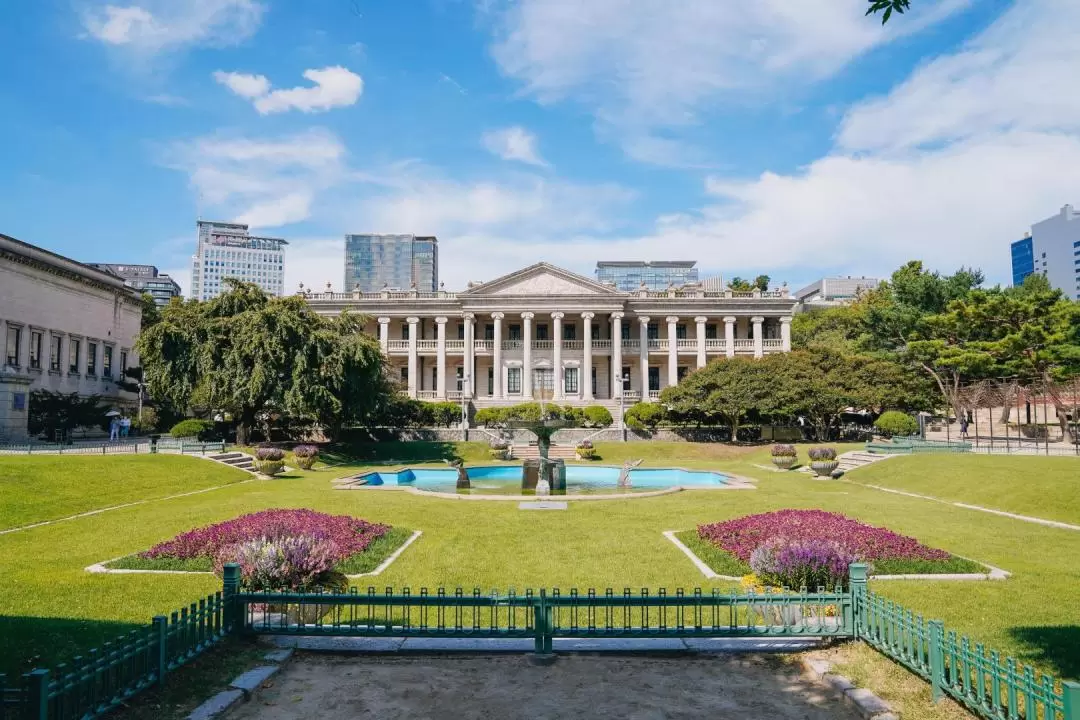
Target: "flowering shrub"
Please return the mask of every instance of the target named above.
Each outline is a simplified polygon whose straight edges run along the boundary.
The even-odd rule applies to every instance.
[[[812,461],[832,461],[836,459],[836,453],[835,449],[828,447],[816,447],[810,449],[808,454]]]
[[[763,583],[782,587],[816,589],[820,587],[832,588],[842,584],[848,578],[848,566],[858,558],[837,541],[817,538],[793,540],[781,537],[775,537],[763,543],[752,551],[749,560],[750,567]]]
[[[508,441],[500,439],[490,441],[490,449],[495,450],[504,450],[508,449],[510,445]]]
[[[256,449],[255,454],[256,459],[260,461],[282,461],[285,457],[285,452],[279,448],[269,447],[260,447]]]
[[[284,589],[297,590],[309,590],[319,586],[339,584],[332,569],[338,561],[337,548],[330,540],[309,535],[300,535],[275,539],[261,538],[244,541],[223,547],[214,554],[214,571],[221,576],[225,563],[236,563],[240,565],[242,581],[247,588],[254,590]]]
[[[299,445],[293,448],[293,453],[297,465],[304,470],[310,470],[313,466],[319,455],[319,448],[313,445]]]
[[[581,440],[577,445],[577,449],[591,449],[594,447],[592,442],[588,440]]]
[[[199,557],[217,558],[224,548],[251,541],[261,540],[268,542],[304,536],[326,543],[331,549],[335,563],[363,551],[375,540],[386,534],[391,529],[385,525],[370,523],[364,520],[347,516],[326,514],[304,509],[285,510],[279,509],[261,511],[179,534],[171,540],[158,544],[140,555],[144,558],[165,558],[188,559]]]
[[[760,546],[775,538],[784,538],[791,542],[810,540],[825,540],[835,542],[856,560],[868,562],[890,559],[921,560],[946,560],[951,556],[944,551],[924,546],[913,538],[897,534],[887,529],[870,526],[836,513],[819,510],[782,510],[774,512],[748,516],[721,523],[699,526],[698,531],[700,537],[731,553],[744,562],[750,562],[752,553]]]
[[[581,440],[576,447],[576,454],[581,459],[592,459],[596,457],[596,451],[592,442],[588,440]]]
[[[797,457],[797,452],[795,446],[788,444],[774,444],[771,449],[771,455],[774,457]]]

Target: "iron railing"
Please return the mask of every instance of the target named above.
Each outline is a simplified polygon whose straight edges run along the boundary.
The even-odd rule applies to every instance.
[[[71,444],[42,442],[0,443],[0,455],[32,455],[37,454],[80,455],[103,455],[159,453],[202,454],[224,452],[225,445],[224,441],[202,442],[193,439],[173,438],[161,438],[155,442],[145,436],[128,440],[110,441],[103,441],[95,443],[81,442]]]

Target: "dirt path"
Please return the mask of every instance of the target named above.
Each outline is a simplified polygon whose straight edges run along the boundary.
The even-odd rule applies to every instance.
[[[533,666],[525,656],[355,657],[300,654],[251,701],[229,714],[228,718],[347,720],[353,718],[452,718],[459,720],[515,716],[532,720],[593,717],[646,719],[661,718],[769,718],[775,720],[855,719],[859,716],[836,695],[801,676],[794,666],[777,657],[749,656],[722,656],[703,658],[563,655],[551,666]]]

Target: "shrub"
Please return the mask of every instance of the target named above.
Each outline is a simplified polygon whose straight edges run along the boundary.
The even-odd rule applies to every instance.
[[[260,447],[255,450],[255,459],[262,461],[282,461],[285,457],[285,451],[279,448],[273,447]]]
[[[771,449],[771,455],[774,457],[797,457],[797,452],[795,446],[788,444],[774,444]]]
[[[810,449],[808,454],[811,461],[832,461],[836,459],[836,453],[835,449],[828,447],[815,447]]]
[[[585,408],[583,412],[584,419],[589,426],[597,428],[605,428],[610,427],[613,423],[613,418],[609,410],[603,406],[595,405]]]
[[[272,509],[244,515],[230,520],[181,533],[172,539],[157,545],[140,555],[145,558],[164,558],[189,559],[199,557],[215,558],[224,547],[255,539],[277,540],[288,537],[308,536],[327,541],[333,546],[336,561],[364,551],[373,541],[389,532],[389,526],[374,523],[348,516],[327,514],[305,509]]]
[[[874,421],[874,426],[881,434],[889,437],[906,436],[910,436],[915,435],[918,431],[918,423],[916,419],[905,413],[898,411],[886,411]]]
[[[293,453],[297,466],[304,470],[310,470],[313,466],[317,459],[319,454],[319,449],[313,445],[298,445],[293,448]]]
[[[506,420],[506,410],[509,408],[495,407],[490,407],[477,410],[474,417],[475,424],[487,427],[503,425]]]
[[[179,422],[172,427],[169,434],[174,437],[195,437],[202,438],[212,431],[214,426],[212,422],[207,420],[189,418]]]
[[[244,541],[222,548],[214,557],[214,569],[220,576],[226,563],[236,563],[240,566],[242,582],[249,590],[279,590],[310,591],[320,588],[339,590],[343,584],[341,574],[332,571],[338,560],[335,546],[329,540],[309,535],[301,535],[274,539],[262,538]]]
[[[588,440],[583,440],[576,445],[576,453],[580,459],[594,459],[596,456],[596,451],[592,442]]]
[[[461,417],[461,406],[457,403],[446,401],[426,403],[426,414],[430,420],[432,425],[447,427],[459,422]]]
[[[155,432],[159,422],[159,415],[155,408],[145,406],[142,410],[141,420],[137,413],[132,417],[132,423],[131,428],[133,433],[142,434],[149,434]]]
[[[731,553],[746,563],[755,549],[773,538],[787,538],[791,540],[824,540],[835,541],[861,561],[870,561],[888,559],[941,560],[949,558],[949,553],[920,544],[916,539],[895,533],[887,529],[867,525],[840,514],[817,510],[783,510],[747,516],[720,523],[699,526],[698,531],[700,537]]]
[[[626,409],[624,419],[627,426],[635,430],[654,430],[665,418],[665,408],[658,403],[644,402],[639,402]]]
[[[782,537],[775,537],[764,542],[751,552],[749,560],[750,567],[762,582],[768,585],[800,589],[833,588],[844,583],[848,576],[848,567],[857,558],[839,543],[833,540],[816,538],[794,540]]]

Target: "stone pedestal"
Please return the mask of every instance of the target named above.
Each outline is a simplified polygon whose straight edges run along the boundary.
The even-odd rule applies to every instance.
[[[531,458],[523,460],[522,473],[522,490],[535,490],[539,479],[540,460]]]
[[[565,493],[566,489],[566,470],[565,461],[561,459],[549,460],[547,466],[550,474],[548,478],[552,494]]]
[[[26,441],[29,437],[27,424],[30,398],[30,388],[33,378],[19,373],[8,368],[0,370],[0,440],[19,442]]]

